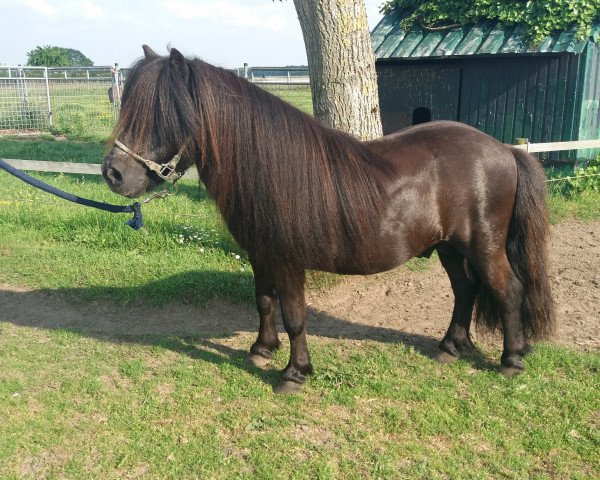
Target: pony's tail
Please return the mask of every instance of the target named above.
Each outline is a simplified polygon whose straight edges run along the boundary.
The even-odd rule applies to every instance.
[[[547,247],[549,232],[546,177],[543,169],[537,159],[517,148],[511,148],[517,166],[517,185],[515,203],[507,237],[506,248],[508,260],[514,273],[523,286],[523,300],[521,306],[521,317],[526,337],[530,339],[538,339],[547,338],[555,329],[554,303],[552,298],[548,272],[548,262]],[[477,320],[493,328],[498,327],[500,322],[500,312],[483,285],[477,298]]]

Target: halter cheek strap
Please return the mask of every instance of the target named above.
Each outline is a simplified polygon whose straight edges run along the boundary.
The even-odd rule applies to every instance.
[[[167,163],[159,164],[144,158],[134,152],[121,142],[119,140],[115,140],[115,145],[136,160],[142,163],[150,170],[156,173],[161,179],[169,181],[170,179],[174,183],[184,175],[184,172],[176,172],[176,167],[181,159],[181,156],[185,148],[185,145],[181,147],[177,154]]]

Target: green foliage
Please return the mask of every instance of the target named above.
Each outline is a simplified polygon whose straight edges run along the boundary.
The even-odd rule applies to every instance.
[[[27,66],[40,66],[55,67],[66,66],[73,67],[77,66],[82,67],[93,66],[93,62],[81,52],[73,49],[54,46],[39,46],[27,53],[28,60]]]
[[[550,172],[549,186],[551,194],[557,194],[562,195],[568,198],[583,194],[585,192],[600,192],[600,159],[596,159],[583,168],[576,168],[574,172],[566,173],[564,171]]]
[[[382,11],[386,13],[396,9],[406,12],[404,23],[405,28],[421,23],[428,26],[441,26],[453,24],[464,25],[482,19],[498,20],[509,25],[517,23],[523,24],[527,29],[527,34],[530,41],[535,44],[541,42],[543,38],[555,31],[567,29],[573,27],[577,30],[578,38],[584,38],[590,34],[592,23],[600,19],[600,0],[532,0],[528,1],[504,0],[388,0],[382,7]]]

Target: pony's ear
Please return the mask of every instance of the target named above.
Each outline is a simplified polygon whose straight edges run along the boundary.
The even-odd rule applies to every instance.
[[[146,59],[152,59],[158,57],[159,55],[152,50],[149,46],[144,44],[142,47]]]
[[[188,73],[188,68],[187,63],[185,57],[181,53],[181,52],[174,48],[170,48],[170,64],[173,69],[180,74],[184,81],[187,81]]]

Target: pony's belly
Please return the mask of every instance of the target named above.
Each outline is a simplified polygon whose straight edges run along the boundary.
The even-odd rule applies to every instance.
[[[339,274],[348,275],[366,275],[384,272],[396,268],[422,252],[413,252],[398,242],[391,241],[386,243],[382,242],[376,248],[370,247],[367,251],[356,252],[349,256],[334,259],[333,267],[324,265],[309,267],[311,269],[326,271]]]

